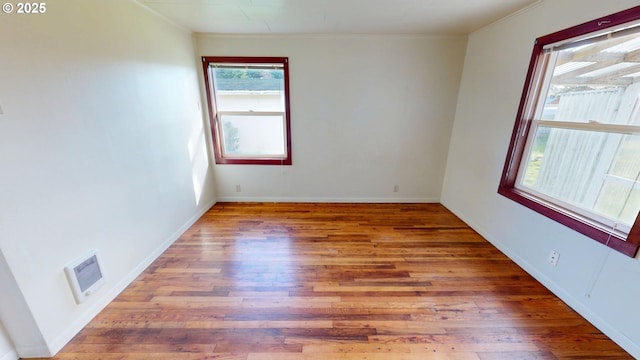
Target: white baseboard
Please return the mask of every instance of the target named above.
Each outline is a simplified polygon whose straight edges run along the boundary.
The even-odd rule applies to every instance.
[[[204,206],[183,225],[170,236],[126,276],[108,292],[106,293],[76,321],[68,327],[68,329],[48,345],[54,355],[58,352],[84,327],[101,311],[112,301],[133,281],[146,269],[190,227],[216,203],[215,198]]]
[[[9,352],[3,355],[0,355],[0,360],[19,360],[19,356],[17,352],[13,350],[10,350]]]
[[[47,345],[42,347],[31,347],[27,348],[23,347],[17,347],[15,350],[18,356],[18,359],[28,358],[32,358],[51,357],[55,355]]]
[[[568,305],[634,357],[640,360],[640,345],[635,343],[629,338],[584,305],[570,293],[565,290],[531,264],[517,254],[513,252],[484,228],[478,225],[462,212],[445,204],[442,204],[448,209],[477,232],[484,238],[497,248],[538,281]]]
[[[400,197],[394,198],[367,198],[355,197],[351,198],[337,197],[253,197],[249,196],[245,197],[241,196],[226,196],[218,198],[218,202],[289,202],[312,203],[439,203],[440,199],[438,198],[404,198]]]

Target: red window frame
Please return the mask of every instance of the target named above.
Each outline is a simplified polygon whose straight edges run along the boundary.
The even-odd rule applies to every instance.
[[[202,59],[209,118],[212,134],[214,153],[216,164],[268,165],[292,165],[291,137],[289,89],[289,80],[288,57],[239,57],[217,56],[203,56]],[[282,65],[284,74],[285,122],[284,126],[285,130],[285,137],[286,155],[283,157],[225,157],[223,154],[221,136],[223,135],[219,127],[218,115],[216,109],[214,91],[213,76],[209,69],[211,63],[260,64],[277,64]]]
[[[640,247],[640,215],[636,217],[635,221],[626,239],[617,236],[610,231],[587,218],[565,210],[549,202],[515,188],[518,173],[523,157],[532,119],[528,118],[527,106],[539,96],[538,76],[545,65],[541,61],[543,49],[546,45],[552,44],[628,23],[640,20],[640,6],[632,8],[544,36],[537,38],[535,42],[515,123],[499,187],[498,193],[605,245],[631,257],[635,257]]]

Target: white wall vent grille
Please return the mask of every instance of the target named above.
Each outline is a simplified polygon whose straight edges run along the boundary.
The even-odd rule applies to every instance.
[[[86,297],[90,295],[104,284],[104,279],[98,259],[98,255],[97,251],[93,250],[84,256],[68,264],[64,269],[75,299],[78,304],[82,303]]]

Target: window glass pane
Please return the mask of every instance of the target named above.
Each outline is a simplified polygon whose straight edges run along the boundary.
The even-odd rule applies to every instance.
[[[284,78],[284,70],[281,68],[254,68],[248,67],[243,69],[232,67],[216,66],[213,71],[217,111],[272,111],[285,112]]]
[[[546,196],[557,199],[564,203],[601,215],[614,222],[619,221],[626,225],[631,226],[640,209],[640,198],[638,177],[640,173],[640,135],[630,135],[538,126],[529,154],[521,182],[522,185]]]
[[[520,187],[528,188],[563,207],[590,217],[598,221],[613,224],[620,222],[628,227],[632,226],[640,208],[638,177],[640,173],[640,129],[631,129],[636,135],[626,135],[615,127],[622,125],[640,125],[640,64],[631,61],[630,53],[640,51],[640,34],[636,33],[552,52],[546,92],[538,105],[539,123],[534,121],[532,141],[520,179]],[[606,128],[593,129],[595,125],[607,125]]]
[[[223,144],[223,151],[226,156],[239,156],[264,157],[277,156],[281,157],[286,155],[285,142],[284,115],[222,115],[221,117]]]
[[[636,181],[634,189],[630,188],[633,183],[624,181],[605,181],[602,191],[594,210],[605,217],[620,221],[623,224],[631,227],[640,209],[640,189]]]
[[[288,83],[288,57],[262,57],[224,56],[222,57],[202,57],[208,102],[210,106],[209,115],[213,131],[214,153],[217,164],[258,165],[291,165],[291,147]]]
[[[541,119],[569,122],[612,124],[631,124],[634,119],[629,115],[632,110],[639,91],[640,64],[631,53],[640,50],[640,34],[636,33],[630,35],[615,37],[590,44],[566,49],[555,52],[548,92],[543,99]]]
[[[604,177],[604,183],[595,206],[594,210],[599,213],[614,219],[619,219],[623,224],[632,225],[640,209],[640,139],[640,135],[631,136],[631,134],[623,137],[613,161],[610,171]]]

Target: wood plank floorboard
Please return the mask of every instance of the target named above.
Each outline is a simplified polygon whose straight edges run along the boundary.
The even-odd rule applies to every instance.
[[[59,359],[106,359],[329,360],[423,360],[629,359],[633,358],[595,328],[440,204],[310,204],[220,203],[214,206],[94,319],[54,358]]]

